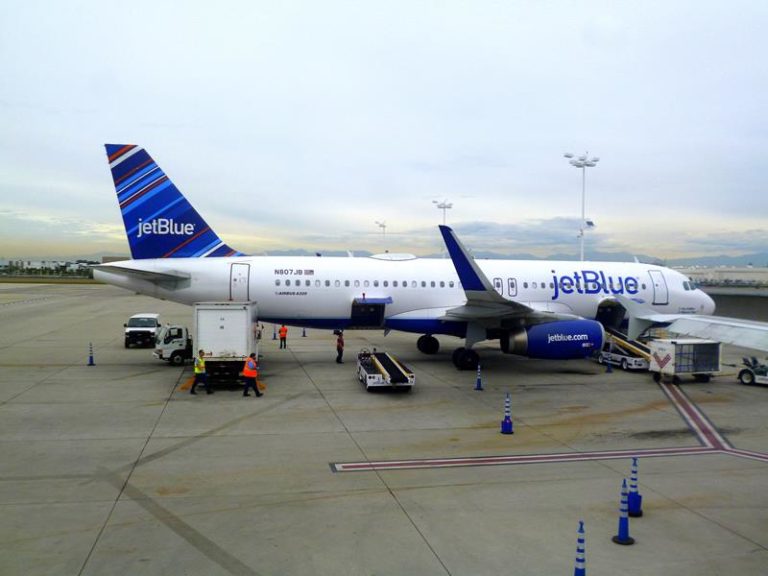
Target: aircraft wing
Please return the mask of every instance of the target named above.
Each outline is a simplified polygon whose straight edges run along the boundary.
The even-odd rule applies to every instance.
[[[450,309],[445,312],[444,319],[478,323],[488,327],[503,325],[515,320],[524,320],[524,324],[534,324],[563,319],[572,319],[580,317],[557,310],[548,310],[546,303],[532,303],[528,305],[506,299],[498,293],[450,227],[440,225],[440,230],[466,296],[467,301],[465,305]]]
[[[768,323],[725,317],[688,314],[660,314],[635,301],[622,296],[616,296],[630,314],[630,323],[629,338],[635,338],[646,327],[652,323],[667,323],[669,332],[718,341],[734,345],[768,352]]]

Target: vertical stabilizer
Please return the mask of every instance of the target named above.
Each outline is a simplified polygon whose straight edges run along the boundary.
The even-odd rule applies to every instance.
[[[224,243],[208,225],[146,151],[137,145],[105,144],[106,152],[133,259],[192,257],[209,257],[242,255]]]

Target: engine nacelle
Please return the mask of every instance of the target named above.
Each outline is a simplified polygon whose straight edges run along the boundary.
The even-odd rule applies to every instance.
[[[507,332],[501,335],[500,342],[501,349],[503,353],[522,355],[532,358],[547,359],[572,359],[581,358],[591,355],[594,351],[602,349],[604,338],[604,328],[599,322],[584,319],[557,321],[525,327],[513,332]]]

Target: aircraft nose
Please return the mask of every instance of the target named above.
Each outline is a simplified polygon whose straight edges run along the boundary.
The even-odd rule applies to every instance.
[[[702,302],[701,306],[702,314],[707,315],[713,315],[716,307],[713,299],[707,294],[702,291]]]

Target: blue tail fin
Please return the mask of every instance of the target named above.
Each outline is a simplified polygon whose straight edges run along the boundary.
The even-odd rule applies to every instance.
[[[133,259],[191,257],[209,257],[243,255],[224,244],[144,149],[135,145],[105,144],[106,151]]]

